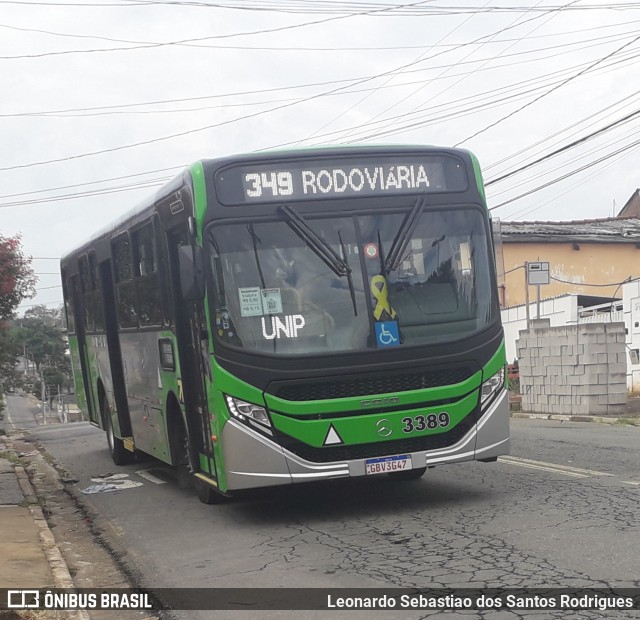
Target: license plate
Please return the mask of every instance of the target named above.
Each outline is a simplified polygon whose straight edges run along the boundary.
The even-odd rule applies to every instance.
[[[412,469],[412,461],[410,455],[398,455],[396,456],[384,457],[372,459],[367,459],[365,462],[365,470],[367,475],[372,474],[376,474],[407,470]]]

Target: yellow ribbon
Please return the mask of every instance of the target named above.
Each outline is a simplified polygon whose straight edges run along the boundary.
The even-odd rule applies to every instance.
[[[371,283],[370,285],[371,291],[377,302],[373,313],[376,320],[380,320],[383,312],[387,312],[391,319],[395,319],[396,315],[395,311],[391,306],[388,297],[388,288],[385,276],[381,275],[376,275],[371,278]]]

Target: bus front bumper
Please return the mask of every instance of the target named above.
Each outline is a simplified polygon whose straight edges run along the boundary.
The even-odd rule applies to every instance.
[[[237,490],[365,475],[365,459],[325,463],[315,463],[307,461],[288,451],[257,432],[232,419],[225,424],[222,433],[222,445],[226,469],[227,491]],[[508,453],[510,440],[509,425],[508,394],[504,389],[502,394],[493,402],[469,432],[453,445],[435,450],[414,452],[410,454],[413,468],[418,468],[474,460],[491,460]]]

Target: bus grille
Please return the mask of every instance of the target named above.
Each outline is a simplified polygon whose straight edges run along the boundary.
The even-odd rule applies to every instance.
[[[356,376],[316,380],[308,379],[303,381],[273,383],[268,392],[280,398],[292,401],[309,401],[371,395],[400,392],[450,385],[462,382],[470,377],[474,372],[474,368],[469,365],[423,370],[419,372],[410,372],[361,376]]]
[[[294,438],[279,432],[278,441],[282,447],[307,461],[318,463],[324,463],[369,458],[438,449],[453,445],[463,437],[476,422],[480,409],[476,408],[451,430],[445,433],[369,444],[360,444],[348,446],[336,446],[317,448],[308,445]]]

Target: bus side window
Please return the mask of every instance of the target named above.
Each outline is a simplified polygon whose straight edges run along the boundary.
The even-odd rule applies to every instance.
[[[95,327],[96,332],[104,332],[104,310],[103,305],[102,290],[95,251],[90,251],[88,255],[89,271],[89,279],[91,288],[91,292],[86,303],[91,315],[91,319]]]
[[[157,268],[159,280],[159,293],[162,303],[162,310],[163,324],[170,325],[173,319],[173,310],[170,286],[168,285],[170,281],[169,272],[168,254],[165,235],[157,215],[154,217],[154,232]]]
[[[137,327],[136,297],[133,277],[132,260],[130,243],[128,234],[124,233],[115,239],[112,246],[112,252],[114,261],[117,299],[117,311],[119,323],[121,328]]]
[[[82,317],[84,324],[85,330],[90,333],[95,332],[95,326],[93,302],[91,278],[87,254],[80,257],[78,262],[79,266],[81,291],[83,299],[84,312]]]
[[[137,303],[136,307],[140,326],[155,325],[162,325],[162,295],[154,242],[153,225],[151,221],[131,234],[133,254],[134,277]]]

